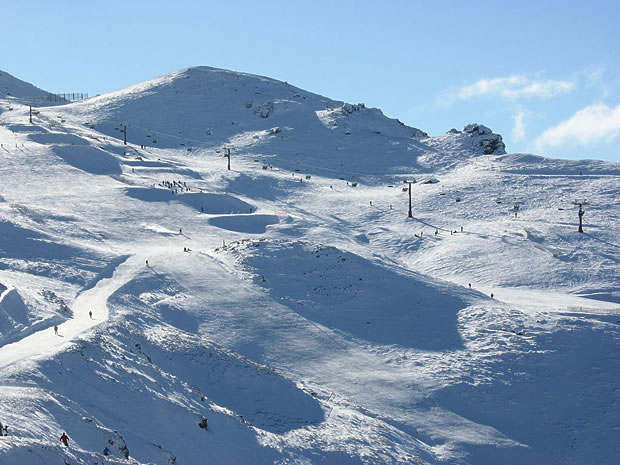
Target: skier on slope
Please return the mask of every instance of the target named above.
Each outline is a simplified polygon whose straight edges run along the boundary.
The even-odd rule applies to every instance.
[[[59,439],[59,440],[63,442],[64,445],[68,447],[68,437],[64,431],[63,433]]]
[[[54,327],[54,331],[55,335],[58,335],[58,327],[56,324]]]

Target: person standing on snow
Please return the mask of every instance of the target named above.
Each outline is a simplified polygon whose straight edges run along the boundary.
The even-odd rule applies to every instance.
[[[62,441],[65,446],[68,447],[68,437],[64,431],[63,433],[59,439]]]
[[[54,329],[55,335],[58,335],[58,326],[56,325],[55,324]]]

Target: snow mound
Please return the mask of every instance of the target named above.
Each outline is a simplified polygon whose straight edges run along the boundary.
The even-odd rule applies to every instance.
[[[216,217],[209,219],[209,224],[222,229],[239,232],[253,234],[261,234],[265,232],[268,226],[280,223],[280,217],[275,215],[265,215],[259,214],[257,215],[244,215],[224,216]]]
[[[159,188],[152,188],[132,187],[125,190],[127,196],[136,199],[147,202],[178,202],[186,205],[203,213],[215,215],[248,213],[255,209],[252,205],[238,198],[228,194],[223,194],[200,192],[187,192],[175,193],[171,190]]]
[[[0,338],[9,333],[23,329],[25,325],[29,323],[28,313],[29,311],[16,288],[4,288],[5,290],[0,295]]]
[[[284,302],[306,317],[322,325],[373,343],[392,344],[435,350],[460,347],[462,343],[456,327],[457,312],[466,306],[466,296],[453,285],[434,281],[398,267],[387,267],[334,247],[297,241],[273,241],[257,239],[235,242],[217,250],[222,254],[228,254],[234,258],[237,270],[266,288],[277,301]]]

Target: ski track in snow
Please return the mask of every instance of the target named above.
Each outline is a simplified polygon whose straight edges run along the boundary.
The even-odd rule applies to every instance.
[[[34,333],[16,342],[0,347],[0,370],[24,361],[48,358],[67,347],[77,338],[85,333],[90,329],[108,320],[109,314],[107,299],[118,289],[132,278],[138,270],[136,257],[131,257],[116,268],[111,278],[102,278],[94,287],[79,294],[72,306],[73,317],[58,325],[58,335],[54,331],[52,326]],[[88,316],[91,310],[94,317]],[[140,268],[144,266],[142,262]]]

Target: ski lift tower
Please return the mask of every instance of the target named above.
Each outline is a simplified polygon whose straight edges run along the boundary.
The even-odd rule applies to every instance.
[[[408,189],[409,203],[408,218],[412,218],[413,217],[412,212],[412,203],[411,190],[412,182],[408,182]]]
[[[224,148],[225,152],[226,152],[224,156],[225,157],[228,159],[227,168],[229,170],[231,169],[230,162],[230,158],[231,154],[230,152],[230,148]]]
[[[578,205],[579,207],[578,215],[579,217],[579,223],[578,232],[583,233],[582,222],[582,218],[585,212],[583,208],[583,206],[588,204],[586,200],[577,200],[573,202],[574,205]]]
[[[124,145],[127,145],[127,125],[129,124],[122,122],[124,123],[120,123],[120,126],[124,127],[122,128],[124,129],[120,129],[120,132],[123,133],[124,143]]]

